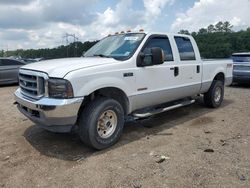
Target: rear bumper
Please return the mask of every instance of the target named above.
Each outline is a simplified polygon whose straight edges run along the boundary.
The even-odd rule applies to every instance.
[[[33,100],[23,95],[20,91],[20,89],[17,89],[14,95],[17,106],[20,112],[22,113],[32,121],[36,124],[50,131],[55,132],[70,132],[72,128],[75,124],[77,120],[77,115],[83,100],[83,97],[79,98],[67,99],[53,99],[44,97],[38,100]]]
[[[249,83],[250,81],[250,71],[249,69],[250,65],[246,64],[242,65],[241,64],[239,68],[238,66],[240,65],[236,64],[235,65],[233,72],[233,82],[245,83]]]
[[[234,75],[233,78],[233,82],[246,83],[250,83],[250,75]]]

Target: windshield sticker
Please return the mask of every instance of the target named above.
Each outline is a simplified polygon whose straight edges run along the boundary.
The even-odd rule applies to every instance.
[[[128,52],[124,52],[126,53],[123,55],[128,56],[130,55],[130,52],[126,51]]]
[[[124,40],[129,41],[136,41],[140,38],[139,37],[133,36],[128,36],[130,37],[125,37]]]

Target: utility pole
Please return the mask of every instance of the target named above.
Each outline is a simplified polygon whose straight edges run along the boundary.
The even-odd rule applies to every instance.
[[[8,57],[8,54],[9,48],[7,43],[6,48],[5,55],[3,56]]]
[[[69,55],[68,49],[69,45],[68,47],[69,43],[69,38],[72,37],[75,45],[74,52],[74,56],[78,55],[77,54],[77,46],[76,41],[80,40],[78,38],[78,36],[77,38],[75,34],[71,34],[67,33],[62,37],[65,38],[66,42],[67,50],[67,58]]]

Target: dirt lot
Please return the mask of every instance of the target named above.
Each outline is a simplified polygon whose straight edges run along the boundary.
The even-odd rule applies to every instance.
[[[150,120],[145,122],[127,123],[122,137],[118,144],[104,151],[94,151],[84,146],[80,141],[78,136],[73,134],[54,134],[43,130],[33,125],[33,123],[19,113],[13,104],[13,92],[17,86],[0,87],[0,187],[100,187],[143,187],[246,187],[250,187],[250,87],[234,87],[226,88],[225,100],[222,107],[216,110],[205,108],[200,100],[196,104],[159,115]],[[156,163],[161,155],[167,156],[166,160],[160,163]],[[145,124],[152,124],[153,128],[144,128]],[[215,152],[204,152],[207,148]]]

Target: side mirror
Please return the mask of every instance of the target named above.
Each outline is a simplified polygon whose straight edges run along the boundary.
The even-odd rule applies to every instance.
[[[151,51],[152,57],[152,61],[153,65],[163,64],[164,62],[164,51],[160,48],[158,47],[154,47],[156,48],[152,48]]]
[[[141,52],[138,57],[139,57],[137,61],[137,64],[139,67],[150,66],[162,64],[164,63],[164,52],[161,48],[157,47],[155,47],[150,49],[150,54],[146,54],[142,52]]]

